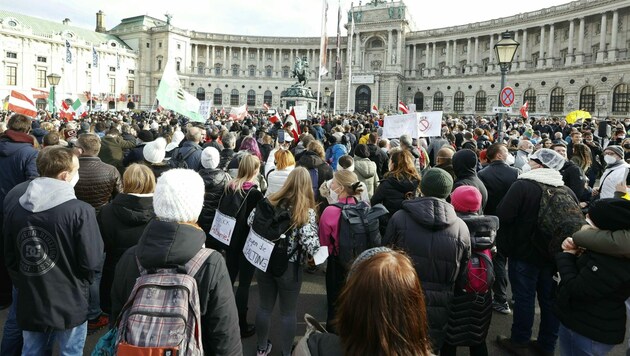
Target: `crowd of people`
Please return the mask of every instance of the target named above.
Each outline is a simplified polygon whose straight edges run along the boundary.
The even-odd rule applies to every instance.
[[[55,339],[62,355],[83,355],[86,336],[100,329],[119,327],[138,277],[150,272],[187,266],[205,248],[213,249],[194,271],[200,311],[202,349],[209,355],[242,355],[241,339],[256,335],[258,356],[271,355],[270,328],[278,327],[283,338],[273,343],[283,356],[293,352],[303,274],[325,268],[327,300],[326,333],[311,334],[308,345],[314,355],[455,355],[458,346],[468,346],[472,356],[488,355],[487,336],[493,312],[514,315],[510,334],[497,337],[498,346],[512,354],[553,355],[558,346],[562,355],[605,354],[625,340],[626,309],[630,310],[630,207],[627,191],[630,154],[630,120],[584,120],[571,124],[560,118],[507,118],[500,133],[496,117],[444,116],[440,137],[382,137],[387,117],[381,114],[313,115],[299,122],[290,117],[272,123],[264,113],[255,113],[240,121],[213,114],[206,123],[191,122],[170,112],[157,113],[93,113],[79,120],[63,122],[43,113],[34,118],[6,112],[0,116],[0,225],[2,233],[0,273],[0,307],[9,309],[0,347],[1,355],[43,355],[51,353]],[[282,235],[286,265],[280,273],[258,269],[243,251],[257,221],[266,209],[289,212],[290,227]],[[343,206],[359,204],[382,207],[388,212],[378,218],[379,246],[365,250],[350,266],[339,259]],[[479,262],[480,253],[489,256],[487,289],[471,291],[470,268]],[[232,223],[230,234],[221,238],[211,232],[218,218]],[[541,314],[537,337],[532,338],[536,300]],[[281,323],[273,327],[270,322],[277,299]],[[259,300],[256,311],[248,311],[250,297]],[[258,284],[258,295],[249,295],[253,278]],[[326,264],[314,256],[328,255]]]

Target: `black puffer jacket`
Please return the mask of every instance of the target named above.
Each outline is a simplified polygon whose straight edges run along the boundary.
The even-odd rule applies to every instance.
[[[105,247],[106,257],[104,264],[100,290],[101,292],[101,309],[107,313],[111,313],[111,306],[110,293],[116,265],[127,249],[137,244],[146,226],[151,219],[155,217],[153,206],[153,196],[147,196],[140,197],[123,193],[116,196],[112,202],[102,207],[101,211],[97,214],[97,219]]]
[[[203,169],[198,172],[204,181],[205,187],[204,204],[198,220],[198,224],[206,233],[210,231],[217,207],[222,196],[226,185],[232,177],[229,174],[219,169]],[[208,244],[207,242],[206,246],[213,246],[213,244]],[[208,239],[214,240],[210,236]]]
[[[373,206],[380,203],[386,207],[389,213],[380,218],[380,222],[381,232],[384,232],[389,220],[397,211],[401,209],[403,202],[409,197],[413,196],[417,193],[419,182],[416,180],[399,180],[392,176],[390,176],[380,182],[371,199],[370,200],[370,205]]]
[[[219,164],[217,168],[219,169],[226,170],[228,165],[232,159],[235,153],[234,149],[224,148],[220,153],[220,160]]]
[[[154,219],[147,226],[137,246],[130,248],[122,257],[116,268],[116,275],[111,293],[113,316],[118,316],[128,298],[139,275],[136,259],[136,255],[141,265],[147,269],[174,266],[182,266],[192,258],[203,246],[206,234],[200,229],[191,225],[169,222],[165,222]],[[238,317],[232,287],[224,260],[220,253],[213,252],[195,276],[199,293],[200,302],[202,338],[204,349],[206,355],[242,355],[242,348],[238,323]]]
[[[485,186],[488,193],[488,200],[483,214],[494,215],[498,204],[510,188],[511,185],[517,180],[519,173],[518,169],[507,165],[504,161],[496,160],[492,162],[478,173],[478,177]]]
[[[74,188],[77,199],[86,202],[96,209],[96,213],[100,212],[100,208],[112,200],[122,189],[121,175],[115,167],[109,164],[103,163],[99,157],[80,157],[79,160],[80,165],[79,170],[79,180]]]
[[[469,231],[465,223],[456,214],[453,206],[443,200],[431,197],[423,197],[401,203],[403,208],[391,217],[383,241],[383,245],[392,245],[404,249],[411,258],[421,283],[425,296],[430,336],[434,352],[438,351],[442,346],[445,336],[445,331],[449,315],[449,304],[453,298],[455,285],[465,272],[466,265],[470,257],[471,245]]]
[[[453,184],[453,190],[460,186],[472,186],[476,188],[481,192],[482,198],[482,204],[479,213],[482,214],[488,199],[488,194],[486,188],[481,180],[477,177],[477,173],[476,169],[478,161],[476,154],[472,150],[464,149],[455,153],[452,159],[453,168],[456,178]]]

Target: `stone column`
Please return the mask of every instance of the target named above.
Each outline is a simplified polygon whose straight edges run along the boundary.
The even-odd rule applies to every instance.
[[[583,16],[581,19],[580,17],[580,24],[578,38],[578,47],[576,57],[575,56],[576,65],[579,65],[583,64],[584,54],[584,46],[585,24],[585,20]]]
[[[443,72],[440,74],[444,75],[448,75],[450,70],[450,41],[448,40],[446,41],[445,60],[445,73]]]
[[[423,77],[428,77],[430,74],[430,67],[431,69],[430,60],[430,43],[426,43],[425,46],[425,62],[424,71],[422,74]]]
[[[230,70],[231,72],[232,58],[233,60],[232,51],[232,47],[229,47],[229,49],[228,54],[226,59],[227,59],[228,66],[227,67],[227,74],[230,75],[231,75]]]
[[[457,54],[457,40],[453,40],[452,60],[452,62],[451,75],[455,75],[457,74],[459,69],[457,61],[458,61]]]
[[[197,74],[197,72],[195,69],[197,68],[198,64],[198,57],[199,45],[195,44],[193,44],[194,56],[193,68],[192,69],[193,74]]]
[[[489,48],[490,52],[490,57],[488,65],[488,71],[491,72],[494,70],[495,61],[494,38],[494,34],[490,34],[490,44]]]
[[[246,74],[245,75],[246,77],[249,76],[249,48],[245,47],[243,51],[243,47],[241,50],[243,54],[244,52],[244,64],[245,62],[244,68],[241,68],[242,71],[244,69]],[[241,59],[241,62],[243,62],[243,59]]]
[[[209,50],[210,52],[210,46],[208,45],[206,45],[205,62],[206,63],[205,65],[206,69],[205,69],[204,68],[204,73],[207,71],[205,70],[209,68],[210,68],[209,61],[210,63],[210,55]]]
[[[385,64],[391,65],[392,63],[393,43],[393,35],[392,30],[389,30],[388,33],[388,46],[386,63]]]
[[[256,74],[260,73],[261,69],[260,49],[261,48],[257,48],[256,55]],[[264,48],[263,50],[263,57],[264,55]]]
[[[277,69],[277,49],[274,48],[273,53],[273,62],[272,77],[274,77],[276,73]]]
[[[411,46],[413,55],[411,73],[412,77],[414,77],[414,79],[417,75],[417,44],[415,44]]]
[[[399,29],[397,32],[397,45],[396,64],[397,64],[402,66],[403,62],[402,61],[402,41],[403,39],[402,34],[402,30]]]
[[[545,57],[544,47],[545,41],[545,29],[544,25],[540,27],[540,37],[539,52],[539,56],[537,66],[537,68],[542,68],[544,63]]]
[[[216,50],[216,46],[212,45],[211,63],[209,67],[210,67],[210,71],[212,75],[217,75],[214,73],[215,59],[216,53],[215,55]]]
[[[603,13],[601,19],[600,34],[599,49],[597,52],[597,56],[596,63],[602,63],[604,62],[604,58],[606,51],[606,27],[607,29],[606,23],[607,17],[606,13]]]
[[[528,30],[524,29],[522,35],[521,43],[520,45],[521,51],[521,55],[519,59],[520,59],[519,66],[520,69],[525,69],[527,66],[528,60],[527,55],[527,31]]]
[[[469,73],[471,72],[471,53],[472,49],[471,45],[472,43],[471,38],[468,38],[467,40],[466,63],[466,72]]]
[[[358,32],[354,34],[355,40],[355,48],[353,49],[355,58],[354,61],[354,66],[360,66],[361,64],[360,59],[361,61],[361,53],[360,44],[361,46],[360,39],[360,35]]]
[[[568,51],[565,62],[565,66],[571,66],[573,62],[573,54],[574,46],[573,48],[574,34],[574,21],[570,19],[569,24],[569,35],[567,53]]]
[[[479,36],[475,37],[475,47],[474,51],[473,68],[473,73],[478,73],[479,63]]]
[[[611,37],[610,48],[608,52],[608,61],[615,61],[617,57],[618,47],[617,41],[618,39],[618,27],[619,25],[618,10],[614,10],[613,13],[612,22],[611,27],[612,25],[612,32]]]
[[[549,32],[549,36],[548,49],[546,63],[547,63],[546,67],[553,67],[554,57],[554,46],[555,28],[554,24],[551,24],[550,27]]]

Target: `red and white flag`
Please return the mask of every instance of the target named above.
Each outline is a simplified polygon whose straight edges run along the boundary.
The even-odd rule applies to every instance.
[[[29,117],[35,117],[37,114],[37,109],[36,109],[32,95],[21,92],[16,90],[12,90],[9,98],[8,105],[8,109],[16,113],[22,114]]]
[[[374,102],[371,109],[371,113],[376,114],[378,114],[379,113],[377,105]]]
[[[399,101],[398,106],[398,110],[404,114],[408,114],[409,112],[409,110],[407,106],[401,101]]]
[[[524,105],[519,109],[520,113],[523,118],[528,118],[528,110],[529,104],[527,100]]]
[[[274,124],[280,120],[277,114],[273,114],[275,115],[269,117],[268,120],[272,123]]]
[[[248,113],[246,104],[239,107],[232,107],[232,108],[230,112],[229,117],[235,120],[240,120],[244,119]]]
[[[271,108],[270,107],[266,102],[264,103],[263,104],[263,108],[266,112],[267,111]]]
[[[294,138],[297,141],[301,132],[300,133],[300,128],[296,119],[296,115],[293,107],[286,119],[285,124],[285,125],[290,122],[292,123],[292,127],[291,131]]]

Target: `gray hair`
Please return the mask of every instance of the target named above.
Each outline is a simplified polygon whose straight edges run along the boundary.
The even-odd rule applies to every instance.
[[[412,147],[412,140],[410,136],[406,134],[405,134],[401,136],[400,136],[399,140],[401,145],[408,147]]]
[[[223,145],[225,148],[234,149],[235,147],[236,142],[236,138],[234,134],[229,132],[227,132],[222,135],[222,141]]]

